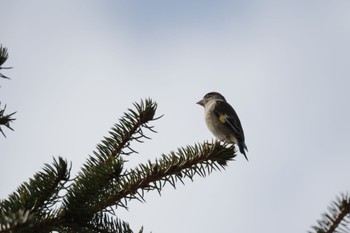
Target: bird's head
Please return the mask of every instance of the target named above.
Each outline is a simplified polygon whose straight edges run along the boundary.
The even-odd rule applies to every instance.
[[[217,92],[210,92],[208,93],[204,96],[202,100],[201,100],[196,103],[204,107],[209,101],[213,100],[217,101],[218,100],[226,102],[225,98],[219,93]]]

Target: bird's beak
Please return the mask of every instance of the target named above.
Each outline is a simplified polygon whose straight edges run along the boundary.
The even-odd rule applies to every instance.
[[[204,106],[204,102],[203,99],[199,101],[195,104],[198,104],[202,106]]]

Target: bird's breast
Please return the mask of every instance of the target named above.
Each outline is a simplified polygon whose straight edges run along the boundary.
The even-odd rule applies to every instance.
[[[222,129],[223,125],[224,127],[223,123],[221,123],[217,117],[213,112],[209,110],[205,115],[205,121],[209,130],[213,133],[215,137],[216,137],[220,140],[224,140],[227,136],[223,130]]]

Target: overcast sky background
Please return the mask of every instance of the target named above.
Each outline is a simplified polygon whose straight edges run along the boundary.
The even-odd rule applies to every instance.
[[[195,103],[211,90],[221,92],[237,111],[245,131],[249,162],[240,154],[223,172],[216,172],[205,178],[196,177],[194,182],[187,180],[184,186],[179,183],[177,190],[167,185],[160,197],[156,192],[146,194],[146,203],[131,202],[129,211],[120,210],[119,216],[137,230],[143,225],[147,232],[238,232],[242,233],[265,232],[307,232],[340,192],[350,191],[349,107],[350,93],[350,0],[328,1],[324,0],[296,1],[163,1],[159,0],[139,1],[43,1],[0,1],[1,18],[0,41],[8,49],[10,57],[4,66],[14,66],[13,70],[2,70],[12,81],[1,79],[0,101],[7,106],[8,112],[17,111],[16,120],[13,125],[15,132],[5,131],[7,139],[0,137],[0,198],[5,198],[20,184],[42,168],[44,163],[52,164],[52,156],[61,156],[72,162],[74,175],[112,126],[133,102],[150,97],[159,104],[158,113],[165,116],[154,123],[159,134],[151,134],[152,140],[136,147],[141,153],[130,158],[131,168],[142,161],[152,160],[181,146],[190,145],[214,138],[204,124],[203,108]]]

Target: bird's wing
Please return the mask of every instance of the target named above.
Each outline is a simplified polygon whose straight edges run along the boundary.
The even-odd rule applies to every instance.
[[[237,138],[238,137],[244,140],[244,133],[239,119],[238,116],[232,106],[225,102],[221,101],[217,101],[217,102],[213,110],[215,114],[218,118],[220,122],[221,122],[231,129]]]

